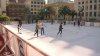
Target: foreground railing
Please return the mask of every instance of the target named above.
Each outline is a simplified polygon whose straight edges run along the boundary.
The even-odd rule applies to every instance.
[[[11,49],[14,54],[14,56],[49,56],[37,48],[33,46],[29,43],[25,41],[21,38],[19,38],[21,37],[17,35],[5,27],[4,25],[0,24],[0,33],[2,36],[4,40],[5,44],[0,51],[2,51],[5,47],[6,46],[7,46]]]

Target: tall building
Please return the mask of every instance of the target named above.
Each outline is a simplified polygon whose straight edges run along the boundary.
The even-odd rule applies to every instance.
[[[32,15],[37,15],[39,11],[39,10],[43,8],[45,4],[45,0],[27,0],[26,3],[25,3],[27,7],[29,7],[30,10]]]
[[[8,16],[12,17],[13,19],[16,18],[24,19],[25,15],[26,9],[25,5],[20,3],[9,3],[11,4],[7,5],[6,9],[7,7],[6,11],[8,12],[6,12]]]
[[[77,0],[73,1],[75,2],[75,9],[78,13],[79,11],[79,9],[83,8],[84,9],[82,15],[82,19],[87,20],[92,20],[90,19],[96,20],[100,20],[100,0]]]
[[[25,3],[25,0],[10,0],[7,2],[6,9],[6,14],[12,18],[12,19],[17,18],[24,19],[25,17],[26,11],[26,7],[24,3]]]
[[[6,2],[7,4],[6,0],[0,0],[0,14],[6,14],[6,4],[7,6]]]
[[[48,4],[59,2],[70,2],[70,0],[48,0]]]

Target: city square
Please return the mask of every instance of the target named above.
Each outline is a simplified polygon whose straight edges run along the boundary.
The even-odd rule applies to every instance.
[[[0,0],[0,56],[100,56],[100,43],[99,45],[100,39],[100,0]]]

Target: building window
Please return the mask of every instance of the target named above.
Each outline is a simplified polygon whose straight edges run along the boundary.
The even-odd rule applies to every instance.
[[[94,16],[96,17],[96,12],[94,12]]]
[[[86,4],[86,10],[88,10],[88,6]]]
[[[94,10],[98,9],[97,8],[96,4],[95,6],[94,4]]]
[[[88,16],[88,12],[86,12],[86,16]]]
[[[99,11],[100,9],[100,3],[99,5]]]
[[[43,2],[40,3],[43,4]]]
[[[33,10],[36,11],[36,8]]]
[[[33,7],[33,5],[30,6]]]
[[[92,10],[92,5],[90,5],[90,10]]]
[[[33,4],[33,1],[30,2]]]
[[[98,12],[98,16],[100,17],[100,12]]]
[[[88,3],[88,1],[85,2]]]
[[[92,3],[92,0],[90,0],[90,3]]]
[[[40,4],[40,2],[37,2],[37,4]]]
[[[84,1],[81,3],[84,4]]]
[[[33,12],[30,13],[33,14]]]
[[[94,3],[98,2],[96,1],[98,0],[94,0]]]
[[[45,3],[46,2],[42,3],[45,4]]]
[[[37,5],[38,8],[41,6]]]
[[[92,16],[92,12],[90,12],[90,16]]]
[[[80,4],[80,2],[77,3]]]
[[[33,3],[36,4],[36,2]]]
[[[33,6],[36,7],[36,5]]]
[[[33,11],[33,8],[31,8],[31,11]]]
[[[33,13],[36,14],[36,12]]]

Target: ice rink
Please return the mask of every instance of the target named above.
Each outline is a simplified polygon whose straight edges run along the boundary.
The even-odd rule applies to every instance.
[[[53,25],[50,23],[45,23],[45,35],[41,36],[40,31],[39,32],[39,37],[36,38],[41,38],[41,39],[50,43],[52,43],[57,46],[59,46],[57,47],[61,46],[63,51],[60,52],[61,54],[59,55],[59,52],[58,53],[56,52],[54,53],[58,54],[58,56],[64,56],[68,55],[69,56],[100,56],[100,29],[99,27],[95,27],[91,26],[90,27],[82,26],[81,27],[75,26],[75,27],[71,24],[63,25],[63,31],[62,35],[57,35],[59,24],[53,24]],[[23,24],[22,28],[23,27],[23,28],[28,30],[34,33],[35,29],[35,24]],[[21,30],[23,35],[23,32],[24,34],[23,30],[24,29]],[[50,53],[49,49],[51,48],[47,48]],[[33,37],[37,37],[35,36],[33,35]],[[56,46],[55,49],[57,49]]]
[[[100,28],[98,27],[88,27],[84,26],[80,27],[76,26],[74,27],[73,25],[69,25],[69,24],[63,26],[64,30],[63,28],[63,33],[61,37],[61,35],[57,35],[59,24],[53,24],[53,25],[49,23],[45,23],[46,27],[45,28],[45,35],[46,37],[45,38],[49,36],[50,37],[54,39],[50,40],[50,43],[56,43],[58,41],[62,41],[65,42],[65,46],[67,46],[63,48],[65,49],[69,49],[67,50],[71,51],[75,53],[79,53],[79,56],[81,55],[86,56],[100,56]],[[31,24],[25,25],[24,23],[23,28],[24,28],[34,32],[35,28],[35,24]],[[59,44],[61,42],[57,43]],[[41,38],[41,35],[40,36]]]

